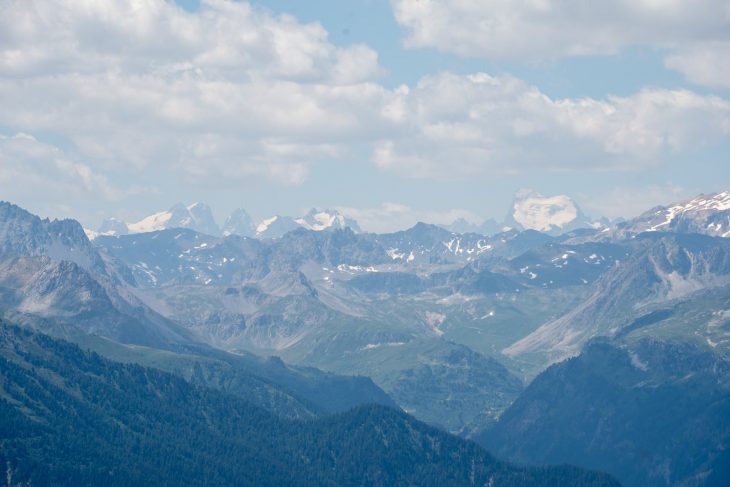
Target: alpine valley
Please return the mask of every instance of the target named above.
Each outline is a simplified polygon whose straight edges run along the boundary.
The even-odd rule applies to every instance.
[[[256,223],[243,208],[235,210],[220,227],[207,204],[177,205],[131,224],[112,217],[92,232],[73,220],[44,220],[10,203],[0,203],[0,459],[7,468],[7,485],[292,485],[590,485],[669,486],[730,485],[730,190],[648,210],[634,219],[591,221],[569,197],[520,191],[503,223],[457,221],[448,227],[422,223],[396,233],[370,234],[340,210],[313,210],[300,217],[276,215]]]

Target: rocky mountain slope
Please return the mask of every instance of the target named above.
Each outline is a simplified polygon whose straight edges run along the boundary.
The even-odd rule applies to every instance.
[[[162,355],[170,364],[168,369],[187,375],[195,363],[210,366],[211,377],[219,381],[223,372],[241,379],[272,382],[329,411],[332,406],[335,411],[359,404],[373,402],[395,406],[389,397],[367,378],[343,377],[306,369],[294,370],[277,361],[268,363],[241,356],[235,358],[200,344],[186,328],[155,311],[144,303],[145,296],[139,297],[135,275],[123,262],[107,255],[102,257],[87,238],[78,222],[72,220],[58,221],[43,220],[14,205],[3,203],[0,208],[0,308],[5,318],[74,341],[82,341],[104,352],[114,351],[121,359],[156,360]],[[188,230],[177,230],[196,236],[204,235]]]
[[[730,285],[730,241],[722,238],[714,238],[695,234],[679,235],[646,233],[632,240],[625,258],[617,261],[605,274],[592,285],[589,295],[583,302],[566,314],[546,323],[526,337],[504,350],[507,355],[517,356],[527,354],[544,354],[549,361],[555,361],[578,353],[585,342],[596,335],[614,335],[622,333],[622,329],[653,309],[691,296],[695,293]]]
[[[649,210],[638,217],[627,221],[617,226],[615,231],[621,235],[633,235],[643,232],[659,232],[696,233],[721,237],[730,237],[730,190],[717,193],[704,195],[666,206],[662,206]]]

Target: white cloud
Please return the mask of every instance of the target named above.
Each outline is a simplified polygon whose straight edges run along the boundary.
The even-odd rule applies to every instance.
[[[307,174],[307,163],[313,159],[332,158],[340,156],[344,149],[341,145],[334,144],[294,143],[274,138],[262,138],[253,140],[213,134],[199,136],[187,146],[181,163],[185,176],[189,182],[217,187],[235,186],[241,181],[253,178],[269,178],[284,184],[297,184],[302,182]],[[247,155],[245,161],[235,159],[243,154]]]
[[[668,56],[665,60],[666,67],[680,72],[690,81],[696,84],[722,88],[730,88],[730,41],[728,42],[702,43],[689,44],[688,46],[677,49],[674,54]]]
[[[698,95],[689,91],[645,90],[632,96],[554,100],[517,78],[506,76],[439,74],[422,78],[416,85],[388,89],[377,82],[381,72],[376,52],[366,46],[336,47],[320,24],[303,24],[288,15],[277,16],[243,2],[205,0],[199,12],[188,12],[164,0],[125,2],[113,0],[7,0],[0,23],[0,126],[16,132],[52,134],[68,141],[73,156],[65,169],[85,188],[108,186],[107,195],[119,196],[105,174],[125,173],[130,179],[145,180],[150,174],[205,187],[235,186],[253,179],[295,184],[304,180],[313,161],[351,157],[353,145],[373,144],[373,162],[385,171],[415,178],[487,178],[536,170],[620,170],[660,165],[663,151],[680,151],[725,139],[730,131],[729,104],[722,98]],[[532,22],[544,8],[561,11],[549,2],[532,1],[508,8],[511,2],[496,2],[497,11],[519,23]],[[662,8],[670,18],[663,22],[689,32],[680,17],[694,18],[701,13],[687,11],[681,1]],[[445,3],[423,1],[419,5],[394,1],[416,20],[421,9],[447,9]],[[485,13],[482,3],[464,1],[447,4],[461,15]],[[429,22],[453,22],[452,14],[444,10],[444,17],[422,19],[424,29],[437,35],[444,26],[430,26]],[[648,9],[644,16],[658,15],[646,0],[624,9]],[[717,36],[717,18],[704,27],[708,37]],[[598,43],[596,49],[613,49],[620,45]],[[562,50],[573,49],[567,40]]]
[[[365,45],[339,49],[328,41],[326,30],[318,23],[302,24],[289,15],[274,16],[247,3],[228,0],[202,0],[200,13],[187,12],[172,2],[164,0],[129,1],[103,0],[88,1],[68,0],[11,0],[4,8],[0,24],[1,36],[0,66],[3,72],[17,75],[79,73],[101,73],[110,70],[175,76],[181,72],[192,72],[209,78],[226,79],[294,79],[302,81],[324,81],[337,77],[337,82],[352,83],[370,79],[379,73],[377,55]],[[355,62],[359,65],[356,71],[346,69]],[[344,63],[346,74],[342,77]]]
[[[318,24],[303,24],[288,15],[276,16],[245,3],[222,0],[204,0],[200,12],[190,13],[168,1],[120,2],[115,0],[77,1],[28,0],[12,2],[3,9],[0,25],[0,125],[26,131],[44,131],[60,134],[74,143],[79,152],[107,168],[141,170],[150,166],[166,166],[173,174],[213,180],[220,176],[233,183],[236,178],[263,177],[292,184],[303,180],[310,162],[345,153],[348,140],[386,129],[379,108],[390,93],[372,81],[381,74],[376,53],[366,46],[336,47],[327,40],[327,32]]]
[[[564,57],[614,54],[630,46],[649,46],[670,51],[665,66],[682,72],[693,83],[728,87],[728,44],[730,40],[730,4],[725,0],[607,0],[600,2],[587,2],[580,0],[390,0],[396,20],[409,31],[405,44],[410,47],[428,47],[469,57],[536,62]]]
[[[11,136],[0,135],[0,191],[7,200],[25,200],[66,201],[96,199],[108,201],[117,201],[125,197],[140,192],[140,188],[120,188],[111,183],[107,176],[94,170],[88,165],[77,161],[63,151],[52,145],[40,141],[31,135],[22,132]]]
[[[694,195],[678,185],[670,184],[666,185],[653,185],[642,187],[625,187],[615,188],[599,194],[581,195],[579,199],[581,207],[593,214],[604,216],[613,219],[621,217],[626,218],[633,218],[648,210],[657,206],[665,206],[675,202],[684,200]]]
[[[397,21],[408,29],[407,45],[414,47],[432,47],[461,55],[499,59],[550,59],[565,56],[600,54],[611,54],[631,45],[647,45],[670,47],[689,41],[726,39],[730,37],[730,7],[725,0],[608,0],[600,2],[541,0],[390,0]]]
[[[494,77],[484,74],[464,76],[444,73],[423,78],[416,87],[400,95],[405,114],[397,137],[381,139],[375,146],[373,159],[380,168],[411,177],[441,178],[491,177],[537,170],[632,170],[660,165],[664,152],[676,152],[722,142],[730,135],[730,102],[716,96],[702,96],[686,90],[647,89],[629,97],[610,96],[603,100],[587,98],[554,100],[520,80],[509,76]]]
[[[336,209],[347,217],[356,220],[361,228],[366,231],[378,233],[393,232],[409,228],[419,222],[447,225],[460,218],[473,222],[481,222],[480,218],[471,211],[462,209],[455,209],[440,211],[417,210],[401,203],[387,202],[378,207],[372,208],[356,208],[340,207]]]

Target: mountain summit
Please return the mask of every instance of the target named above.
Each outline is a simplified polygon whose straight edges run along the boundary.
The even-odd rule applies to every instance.
[[[535,230],[551,234],[558,234],[578,228],[587,228],[596,226],[582,212],[578,206],[570,197],[563,195],[546,196],[533,190],[525,189],[516,193],[510,212],[505,219],[505,226],[523,230]]]
[[[636,234],[643,232],[654,232],[697,233],[719,237],[730,237],[730,190],[708,195],[703,194],[691,199],[665,206],[658,206],[618,226],[620,231]]]
[[[488,219],[479,224],[472,223],[463,218],[458,218],[448,225],[443,225],[443,227],[452,232],[462,234],[469,233],[473,233],[490,236],[500,232],[502,227],[493,219]]]
[[[319,231],[333,228],[343,229],[348,227],[357,233],[361,231],[357,222],[346,217],[336,210],[325,210],[321,211],[313,207],[306,215],[295,220],[298,225],[310,230]]]
[[[247,237],[255,236],[256,232],[256,229],[252,219],[244,209],[240,208],[233,211],[229,217],[225,221],[222,231],[223,236],[236,235]]]
[[[116,236],[133,233],[141,233],[152,232],[172,228],[187,228],[210,235],[216,236],[220,234],[220,229],[215,221],[209,206],[202,203],[195,203],[188,206],[178,203],[173,206],[168,210],[155,213],[148,216],[137,222],[128,224],[116,218],[109,218],[103,221],[97,234],[102,235]]]
[[[139,233],[155,231],[170,228],[187,228],[211,235],[218,235],[220,230],[213,217],[210,207],[202,203],[195,203],[188,206],[178,203],[166,211],[153,214],[135,223],[129,224],[128,227],[130,233]]]
[[[297,219],[287,216],[276,215],[262,221],[256,228],[256,236],[262,238],[279,238],[288,232],[299,228],[303,228],[314,231],[321,231],[331,229],[339,229],[350,228],[356,232],[361,232],[360,228],[356,221],[346,217],[336,210],[320,210],[313,208],[305,215]]]

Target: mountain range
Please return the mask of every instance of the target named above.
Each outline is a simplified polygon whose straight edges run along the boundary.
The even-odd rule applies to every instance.
[[[243,208],[235,209],[226,219],[222,227],[218,226],[208,205],[196,203],[187,206],[179,202],[168,210],[154,213],[135,223],[127,223],[115,217],[106,218],[96,231],[85,230],[91,240],[99,236],[115,236],[149,232],[175,228],[186,228],[213,236],[226,236],[233,235],[262,238],[279,238],[288,232],[300,228],[316,231],[350,228],[357,233],[362,232],[357,222],[336,210],[319,210],[313,207],[305,216],[297,217],[274,215],[256,223]],[[607,226],[607,220],[593,221],[586,217],[575,202],[567,196],[561,195],[547,197],[532,190],[522,190],[516,194],[510,210],[501,224],[491,218],[478,225],[461,218],[443,227],[455,233],[473,233],[485,235],[493,235],[507,229],[534,230],[556,235],[578,228],[595,228]]]
[[[314,211],[275,238],[251,238],[228,230],[215,234],[194,229],[212,213],[202,205],[182,206],[146,221],[145,232],[87,237],[79,222],[43,220],[12,204],[0,203],[0,306],[5,320],[88,347],[112,360],[156,368],[198,387],[246,400],[281,419],[309,421],[373,402],[400,410],[440,430],[474,440],[507,459],[525,464],[569,464],[610,473],[625,485],[724,485],[728,472],[722,468],[730,445],[727,408],[730,364],[730,244],[728,237],[728,191],[650,210],[636,218],[610,225],[578,226],[559,231],[571,215],[583,215],[569,201],[524,192],[513,216],[517,225],[494,234],[460,233],[423,222],[400,232],[380,234],[359,232],[341,215]],[[231,217],[225,228],[253,228],[245,212]],[[9,402],[22,415],[28,410]]]
[[[316,231],[350,228],[359,233],[360,229],[355,221],[344,216],[336,210],[318,210],[314,208],[304,216],[297,218],[275,215],[256,224],[246,211],[241,208],[235,210],[226,218],[223,227],[219,227],[214,218],[210,207],[202,203],[195,203],[188,205],[177,203],[167,210],[154,213],[135,223],[128,223],[113,217],[104,220],[97,231],[85,230],[88,237],[93,239],[99,236],[117,236],[153,232],[168,229],[179,228],[188,229],[211,236],[227,236],[234,235],[246,237],[269,238],[278,238],[290,231],[300,228]]]
[[[506,230],[514,229],[520,231],[533,230],[557,236],[573,230],[593,228],[624,235],[635,234],[648,231],[673,231],[677,229],[686,233],[699,233],[717,236],[730,236],[730,225],[727,214],[730,209],[730,193],[726,192],[710,195],[704,195],[664,207],[656,207],[631,220],[617,219],[614,223],[606,219],[593,220],[585,215],[575,201],[565,195],[545,196],[533,190],[525,189],[516,194],[509,211],[501,223],[493,219],[488,219],[479,224],[460,218],[442,227],[454,233],[463,234],[470,233],[491,236]],[[175,228],[185,228],[213,236],[228,236],[233,235],[262,238],[279,238],[288,232],[301,228],[316,231],[350,228],[358,234],[362,231],[356,221],[335,210],[320,210],[313,208],[306,215],[299,217],[276,215],[264,219],[257,224],[243,208],[235,209],[226,219],[222,227],[217,224],[210,207],[202,203],[187,205],[177,203],[167,210],[154,213],[135,223],[127,223],[114,217],[106,218],[97,230],[85,230],[89,238],[143,233]]]

